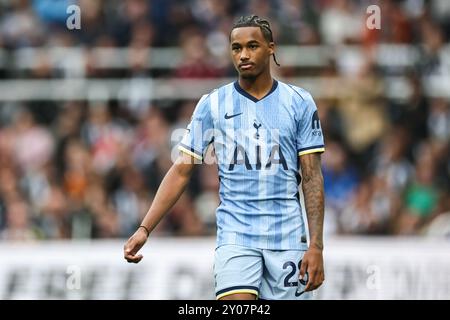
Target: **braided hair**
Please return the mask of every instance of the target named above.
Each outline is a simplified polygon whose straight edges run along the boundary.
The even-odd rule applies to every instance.
[[[259,27],[264,37],[267,42],[273,42],[273,37],[272,30],[271,30],[269,22],[267,20],[263,19],[256,15],[252,15],[248,16],[241,16],[233,26],[231,30],[231,31],[236,28],[245,27]],[[273,58],[276,65],[280,67],[280,65],[277,61],[275,54],[273,54]],[[230,31],[230,35],[231,37],[231,33]]]

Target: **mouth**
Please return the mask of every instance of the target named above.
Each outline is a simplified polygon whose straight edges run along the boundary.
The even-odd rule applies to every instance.
[[[252,68],[253,67],[253,63],[241,63],[240,65],[239,63],[239,68],[242,70],[247,70]]]

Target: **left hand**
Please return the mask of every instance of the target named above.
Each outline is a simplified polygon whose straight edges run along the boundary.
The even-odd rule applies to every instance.
[[[303,279],[307,271],[308,273],[308,281],[305,288],[305,292],[314,290],[320,287],[325,280],[324,273],[324,267],[322,250],[315,247],[310,247],[305,253],[302,260],[301,267],[299,273],[299,279]]]

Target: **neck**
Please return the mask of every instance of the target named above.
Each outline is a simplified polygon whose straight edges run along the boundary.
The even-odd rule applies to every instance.
[[[243,89],[254,96],[258,98],[265,96],[266,93],[271,90],[273,84],[273,80],[270,72],[265,72],[254,78],[243,78],[239,75],[239,84],[241,87]]]

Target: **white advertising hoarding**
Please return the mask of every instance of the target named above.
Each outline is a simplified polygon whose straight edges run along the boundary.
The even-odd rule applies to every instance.
[[[59,242],[39,242],[31,244],[0,243],[0,299],[205,299],[214,299],[213,261],[215,245],[215,239],[209,238],[196,239],[188,238],[154,238],[149,241],[143,249],[144,259],[138,264],[129,264],[123,258],[123,241]],[[385,238],[352,238],[327,239],[324,253],[326,282],[315,294],[315,299],[450,299],[450,242],[436,240]]]

